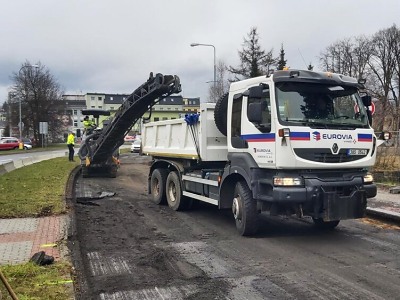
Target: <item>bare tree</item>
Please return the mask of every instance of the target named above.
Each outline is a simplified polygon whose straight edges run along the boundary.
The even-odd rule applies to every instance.
[[[363,36],[359,36],[351,39],[346,39],[340,40],[329,46],[320,54],[320,67],[327,71],[347,75],[352,77],[361,78],[365,77],[365,71],[372,51],[369,39]]]
[[[210,86],[209,90],[209,94],[208,98],[209,102],[217,101],[219,99],[229,90],[229,81],[227,77],[227,70],[228,70],[227,66],[224,61],[220,60],[219,60],[217,64],[217,75],[216,77],[217,81],[215,85],[214,84]]]
[[[33,137],[37,141],[41,141],[41,136],[39,133],[39,122],[48,122],[49,132],[50,137],[54,139],[62,133],[62,123],[61,116],[65,111],[65,103],[61,97],[62,94],[60,86],[48,69],[40,63],[34,66],[27,60],[21,67],[19,71],[12,74],[12,79],[14,83],[11,90],[13,96],[11,99],[14,108],[13,119],[19,115],[17,112],[17,106],[21,104],[21,113],[22,123],[24,124],[23,135]]]
[[[394,81],[396,63],[395,52],[397,33],[398,29],[394,26],[393,27],[378,31],[372,38],[372,53],[368,64],[373,78],[372,82],[376,84],[370,88],[377,99],[379,99],[383,116],[382,120],[384,121],[378,124],[377,130],[383,130],[385,117],[389,116],[395,117],[394,115],[396,112],[392,109],[394,108],[391,102],[390,92],[393,91],[393,79]]]

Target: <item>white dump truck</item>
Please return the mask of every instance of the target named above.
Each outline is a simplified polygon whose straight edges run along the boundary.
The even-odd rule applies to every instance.
[[[231,209],[240,235],[254,235],[258,228],[259,212],[268,211],[272,215],[294,215],[311,217],[317,227],[331,229],[337,226],[340,220],[364,217],[368,198],[376,196],[376,187],[367,169],[375,164],[377,139],[370,125],[372,113],[367,109],[371,104],[371,97],[362,93],[363,84],[352,78],[338,74],[297,70],[275,71],[272,75],[254,78],[232,83],[228,94],[219,99],[216,104],[202,103],[199,114],[192,114],[180,119],[148,123],[144,125],[142,135],[142,153],[153,157],[149,175],[149,192],[153,201],[158,204],[165,202],[174,210],[188,209],[194,200],[206,202],[217,206],[221,209]]]

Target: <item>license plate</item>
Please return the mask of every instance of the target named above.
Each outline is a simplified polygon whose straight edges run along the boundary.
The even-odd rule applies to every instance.
[[[351,156],[356,155],[365,155],[363,156],[367,155],[368,151],[367,149],[348,149],[347,151],[347,155]]]

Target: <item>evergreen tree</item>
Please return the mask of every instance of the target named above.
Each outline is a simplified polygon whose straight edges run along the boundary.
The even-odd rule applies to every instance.
[[[267,73],[272,65],[276,62],[272,57],[272,49],[268,52],[262,49],[259,43],[259,36],[256,27],[252,27],[246,38],[244,38],[243,49],[238,51],[239,57],[241,62],[239,66],[235,68],[236,67],[229,66],[228,71],[235,75],[235,80],[245,79],[260,76]]]
[[[280,55],[279,59],[277,63],[277,70],[283,70],[286,65],[287,60],[285,60],[285,53],[283,47],[283,43],[281,46]]]

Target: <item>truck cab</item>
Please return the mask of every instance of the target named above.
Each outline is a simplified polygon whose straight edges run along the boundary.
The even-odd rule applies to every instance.
[[[368,180],[367,169],[375,164],[376,152],[376,138],[369,122],[370,118],[367,108],[370,103],[368,97],[361,98],[359,92],[362,85],[352,78],[337,74],[295,70],[293,71],[279,71],[268,77],[259,77],[232,84],[229,93],[227,108],[227,128],[229,169],[222,181],[238,174],[244,179],[258,205],[258,209],[267,209],[276,214],[288,212],[311,216],[316,222],[333,227],[337,225],[339,220],[363,217],[365,213],[367,195],[376,196],[376,186]]]

